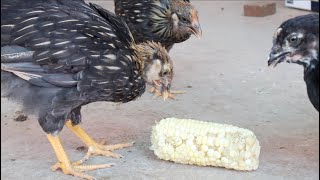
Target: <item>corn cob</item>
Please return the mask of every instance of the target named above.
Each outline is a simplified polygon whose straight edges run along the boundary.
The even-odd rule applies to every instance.
[[[259,163],[260,146],[256,137],[252,131],[240,128],[230,125],[212,123],[192,120],[169,118],[161,121],[155,126],[153,127],[151,139],[152,145],[150,149],[154,151],[155,155],[160,159],[176,162],[176,163],[187,164],[202,166],[212,166],[245,171],[257,170]]]

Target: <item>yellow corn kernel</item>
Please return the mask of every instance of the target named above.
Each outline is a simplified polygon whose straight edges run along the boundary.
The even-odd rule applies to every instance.
[[[253,132],[249,130],[229,125],[212,123],[193,120],[171,118],[160,121],[153,129],[151,139],[152,144],[151,148],[159,159],[167,160],[183,164],[188,164],[202,166],[212,166],[245,171],[250,171],[258,169],[259,163],[260,147],[259,142]]]

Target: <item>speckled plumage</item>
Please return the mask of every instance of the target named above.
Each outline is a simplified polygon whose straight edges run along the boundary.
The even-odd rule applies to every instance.
[[[198,16],[197,10],[191,5],[189,1],[185,0],[115,0],[115,11],[118,16],[122,17],[125,22],[127,23],[133,34],[135,40],[138,42],[152,41],[159,42],[169,50],[170,50],[175,43],[180,43],[188,40],[193,33],[201,33]],[[189,28],[194,28],[194,31],[200,31],[198,32],[194,32]]]
[[[25,110],[38,113],[40,125],[46,133],[56,133],[61,131],[67,119],[71,119],[74,124],[78,124],[81,120],[80,110],[82,106],[97,101],[126,102],[134,100],[145,92],[146,82],[143,77],[142,60],[138,58],[141,53],[136,50],[136,45],[127,26],[122,20],[111,13],[94,4],[87,5],[81,0],[36,0],[26,1],[9,0],[1,2],[1,79],[3,96],[22,102]],[[2,54],[15,53],[20,54],[25,53],[21,58],[7,58]],[[160,50],[163,54],[166,58],[167,52]],[[155,46],[161,49],[160,44]]]

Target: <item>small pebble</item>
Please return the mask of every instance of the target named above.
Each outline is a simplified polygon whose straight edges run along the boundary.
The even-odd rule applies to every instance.
[[[21,122],[26,121],[28,118],[28,116],[24,115],[19,115],[18,117],[14,119],[14,121]]]
[[[86,149],[85,146],[79,146],[81,147],[77,147],[76,150],[80,151],[84,151]]]

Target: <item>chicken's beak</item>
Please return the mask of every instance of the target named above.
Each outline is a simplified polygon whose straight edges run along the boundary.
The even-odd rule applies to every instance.
[[[166,101],[169,97],[169,93],[170,95],[169,91],[163,91],[162,94],[164,101]]]
[[[197,21],[193,23],[192,24],[190,28],[190,30],[192,33],[193,34],[199,39],[201,39],[202,35],[202,30],[200,25],[198,21]]]
[[[278,56],[273,55],[275,54],[270,53],[268,59],[268,66],[271,67],[275,68],[279,62],[278,58],[276,57]]]
[[[283,62],[287,54],[291,53],[289,52],[282,52],[278,53],[270,53],[269,57],[268,58],[268,66],[271,67],[275,68],[279,63]]]
[[[166,80],[162,81],[160,80],[156,80],[154,81],[153,82],[153,86],[157,89],[159,89],[161,93],[164,100],[164,101],[168,99],[170,95],[170,91],[171,83]]]
[[[161,91],[163,98],[164,102],[165,101],[169,98],[170,92],[170,87],[163,85],[161,87]]]

